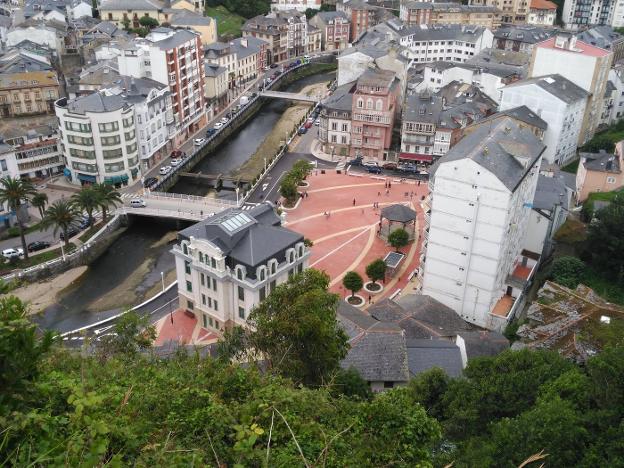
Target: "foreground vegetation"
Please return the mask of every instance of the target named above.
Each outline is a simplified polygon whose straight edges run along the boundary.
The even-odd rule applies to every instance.
[[[616,144],[620,141],[624,140],[624,121],[621,120],[604,130],[599,132],[588,142],[584,146],[580,148],[580,151],[585,152],[597,152],[601,150],[604,150],[608,152],[613,152]]]
[[[624,466],[624,350],[622,337],[581,368],[553,353],[540,351],[505,352],[496,357],[471,360],[462,379],[450,379],[437,368],[416,377],[406,386],[373,396],[357,372],[337,367],[348,348],[347,338],[336,324],[337,295],[327,292],[328,277],[310,269],[280,286],[248,317],[255,330],[229,332],[215,359],[182,350],[163,359],[149,352],[155,330],[130,312],[89,352],[79,353],[61,348],[50,334],[39,335],[25,316],[25,306],[13,296],[0,299],[0,462],[10,466],[255,466],[373,466],[414,467],[443,466],[450,463],[458,467],[516,467],[534,453],[550,467]],[[248,360],[262,356],[264,373],[252,365],[232,364],[245,355]]]

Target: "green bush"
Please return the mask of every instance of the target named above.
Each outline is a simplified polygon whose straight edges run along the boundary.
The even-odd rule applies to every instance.
[[[20,234],[19,228],[17,226],[13,226],[9,228],[8,227],[7,233],[9,237],[18,237]]]
[[[556,259],[553,263],[551,274],[552,279],[557,283],[569,288],[574,289],[579,283],[586,267],[585,263],[576,257],[569,256],[565,256]]]

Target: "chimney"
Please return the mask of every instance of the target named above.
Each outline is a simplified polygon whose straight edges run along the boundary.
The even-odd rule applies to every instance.
[[[248,46],[248,42],[247,38],[241,38],[240,42],[241,46],[247,48]]]

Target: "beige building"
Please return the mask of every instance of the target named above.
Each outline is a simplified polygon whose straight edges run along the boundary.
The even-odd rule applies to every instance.
[[[469,5],[492,6],[500,10],[501,14],[501,23],[526,23],[529,15],[530,6],[531,0],[471,0]]]
[[[462,24],[480,26],[486,27],[490,29],[495,29],[501,26],[501,12],[497,7],[488,5],[464,5],[457,3],[440,3],[413,1],[403,1],[400,7],[400,19],[409,26],[425,24]]]
[[[8,73],[0,74],[0,117],[9,117],[49,113],[54,113],[54,101],[59,98],[59,83],[57,75],[54,71],[35,71],[20,73]]]
[[[317,53],[321,51],[322,47],[322,30],[312,25],[308,25],[307,32],[307,48],[306,52],[310,54],[311,53]]]
[[[202,44],[209,44],[217,40],[217,24],[215,19],[184,9],[181,9],[174,12],[170,17],[169,22],[172,27],[183,27],[192,29],[200,34]]]
[[[598,192],[609,192],[620,188],[624,186],[624,170],[623,150],[624,142],[620,141],[616,146],[615,154],[608,153],[603,150],[598,153],[580,153],[580,162],[578,167],[576,176],[577,200],[580,203],[586,200],[591,193]]]
[[[215,112],[219,112],[223,107],[227,105],[228,83],[228,77],[227,68],[213,63],[205,63],[205,96],[208,103],[212,105]]]

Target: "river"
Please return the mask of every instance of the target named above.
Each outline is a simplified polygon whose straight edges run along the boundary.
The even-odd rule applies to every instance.
[[[132,224],[88,269],[78,282],[58,297],[58,302],[48,308],[35,319],[43,328],[54,329],[64,332],[112,316],[126,307],[135,305],[157,292],[161,283],[161,272],[165,275],[167,283],[173,281],[175,274],[174,258],[170,251],[176,235],[176,223],[148,218],[137,217]],[[245,163],[254,153],[289,105],[287,101],[273,100],[266,105],[238,132],[227,142],[197,165],[193,170],[207,173],[228,173]],[[325,73],[304,78],[286,87],[286,91],[297,92],[308,85],[331,80],[334,73]],[[204,185],[193,184],[183,179],[170,190],[174,192],[206,196],[208,188]]]

